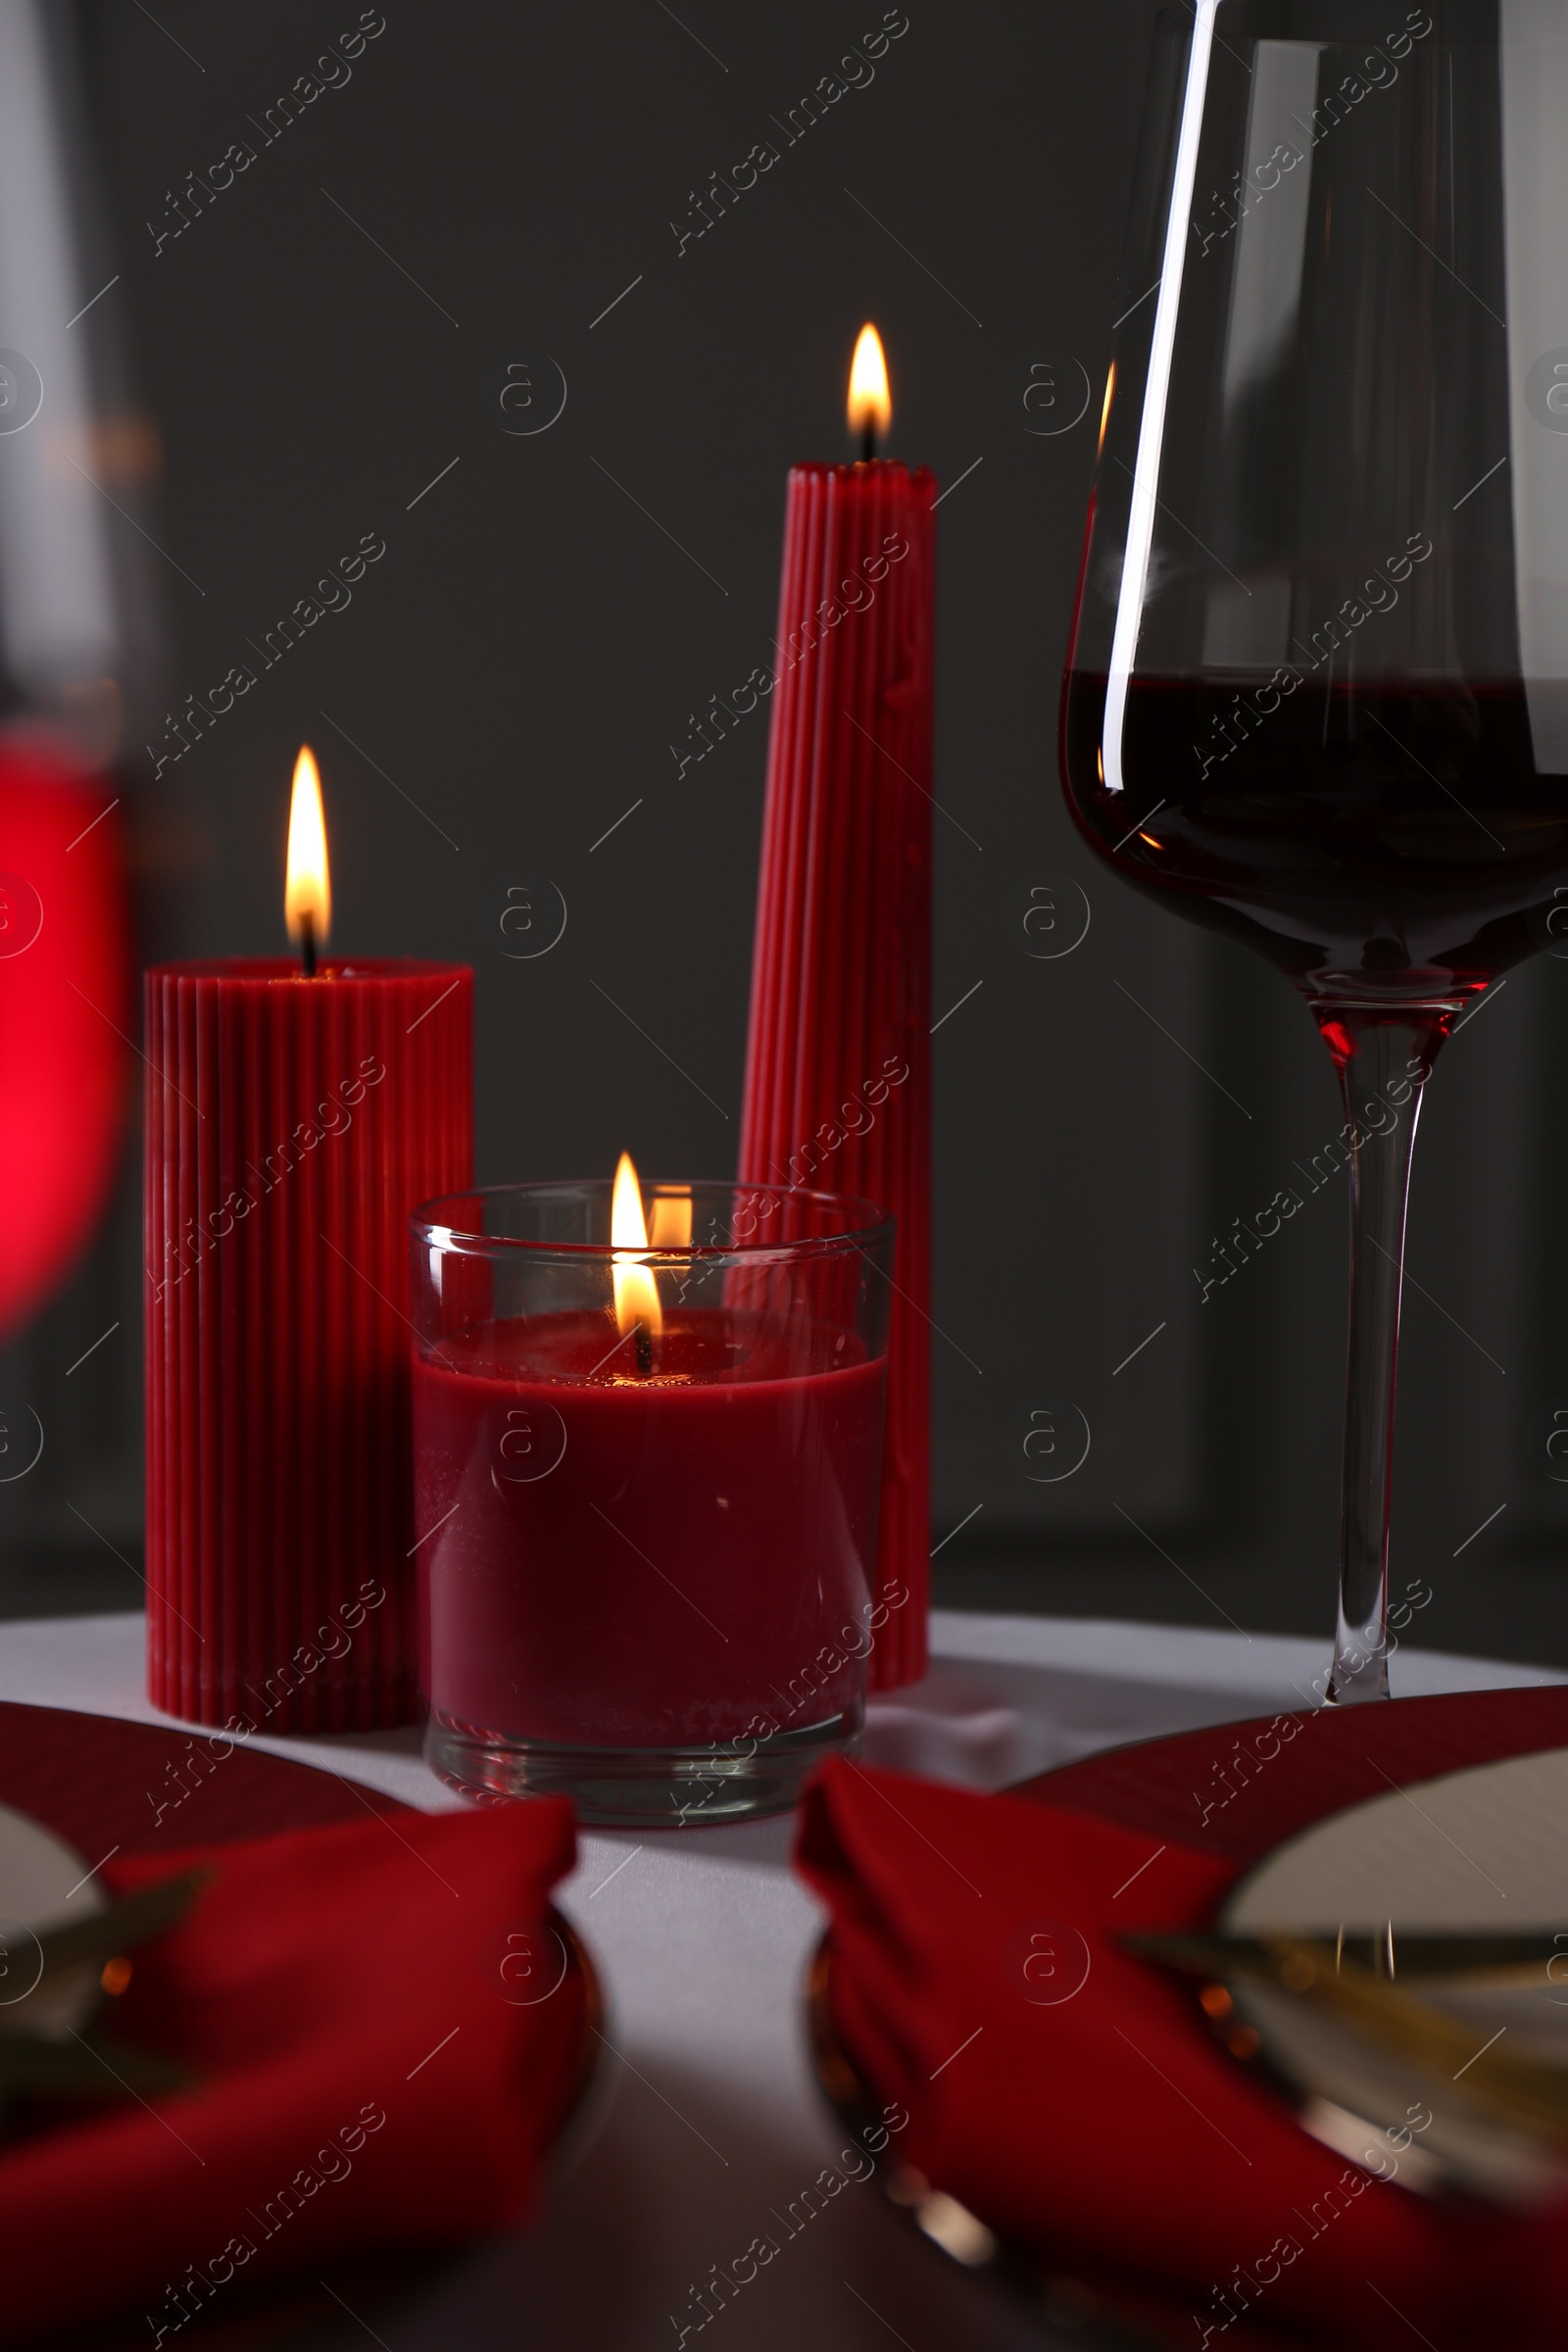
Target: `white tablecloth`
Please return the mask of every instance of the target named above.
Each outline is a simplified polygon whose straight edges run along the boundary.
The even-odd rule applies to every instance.
[[[884,2352],[897,2339],[919,2352],[991,2352],[1042,2342],[982,2279],[962,2275],[911,2234],[871,2186],[852,2186],[787,2242],[776,2219],[836,2154],[840,2138],[808,2072],[800,1987],[822,1915],[788,1870],[789,1821],[582,1838],[580,1863],[561,1898],[599,1961],[610,2007],[605,2120],[588,2153],[558,2186],[533,2232],[477,2249],[399,2313],[375,2313],[375,2335],[395,2352],[475,2352],[506,2344],[556,2352],[634,2352],[700,2339],[689,2290],[763,2232],[782,2242],[780,2254],[702,2334],[738,2352]],[[1299,1640],[1126,1623],[936,1613],[933,1671],[920,1687],[872,1704],[864,1760],[994,1788],[1110,1744],[1308,1704],[1324,1646]],[[142,1694],[142,1619],[119,1615],[0,1625],[0,1698],[163,1723]],[[413,1733],[318,1739],[257,1738],[253,1745],[323,1767],[433,1812],[459,1802],[424,1770]],[[1399,1695],[1567,1681],[1554,1671],[1402,1649],[1394,1662]],[[338,2345],[324,2294],[320,2345]],[[341,2344],[363,2346],[366,2332],[343,2320]]]

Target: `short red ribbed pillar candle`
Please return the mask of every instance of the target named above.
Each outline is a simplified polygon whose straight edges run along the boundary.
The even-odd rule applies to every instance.
[[[147,1067],[145,1158],[148,1684],[153,1703],[187,1720],[252,1731],[375,1729],[416,1715],[406,1216],[417,1203],[471,1183],[471,970],[410,960],[332,961],[311,980],[283,959],[231,959],[156,967],[146,974]]]
[[[790,471],[739,1172],[744,1180],[812,1186],[875,1200],[897,1218],[878,1560],[879,1596],[892,1604],[869,1660],[872,1689],[915,1681],[926,1669],[929,1576],[929,1424],[932,641],[934,475],[891,462],[800,466]]]

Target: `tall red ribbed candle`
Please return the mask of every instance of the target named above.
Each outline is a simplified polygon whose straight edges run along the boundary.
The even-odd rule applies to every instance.
[[[740,1161],[742,1179],[812,1185],[876,1200],[898,1219],[878,1561],[879,1592],[894,1603],[869,1661],[873,1690],[916,1680],[926,1666],[929,1569],[930,1029],[931,1025],[931,716],[934,475],[881,461],[853,466],[798,466],[789,480]]]
[[[416,1715],[406,1217],[421,1201],[471,1183],[471,970],[414,960],[331,962],[310,981],[283,959],[232,959],[157,967],[146,974],[147,1057],[145,1168],[148,1687],[154,1704],[195,1722],[255,1730],[368,1730],[410,1721]]]

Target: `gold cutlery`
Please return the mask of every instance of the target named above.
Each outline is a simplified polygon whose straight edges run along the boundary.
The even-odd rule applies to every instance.
[[[1283,1989],[1327,2010],[1368,2041],[1405,2057],[1447,2082],[1463,2082],[1463,2094],[1535,2138],[1568,2144],[1568,2070],[1492,2048],[1475,2049],[1475,2030],[1347,1953],[1340,1942],[1282,1934],[1256,1936],[1147,1935],[1124,1937],[1124,1947],[1168,1968],[1220,1983],[1250,1981]],[[1474,1986],[1481,1981],[1542,1986],[1554,1982],[1545,1971],[1561,1947],[1546,1936],[1467,1937],[1400,1937],[1396,1940],[1396,1965],[1403,1974]],[[1424,1966],[1410,1964],[1411,1951]]]

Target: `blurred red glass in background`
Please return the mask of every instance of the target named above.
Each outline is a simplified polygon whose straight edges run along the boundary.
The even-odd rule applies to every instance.
[[[57,1289],[91,1238],[115,1174],[127,1090],[128,937],[122,836],[111,784],[69,767],[52,749],[0,744],[0,1340],[10,1336]]]

